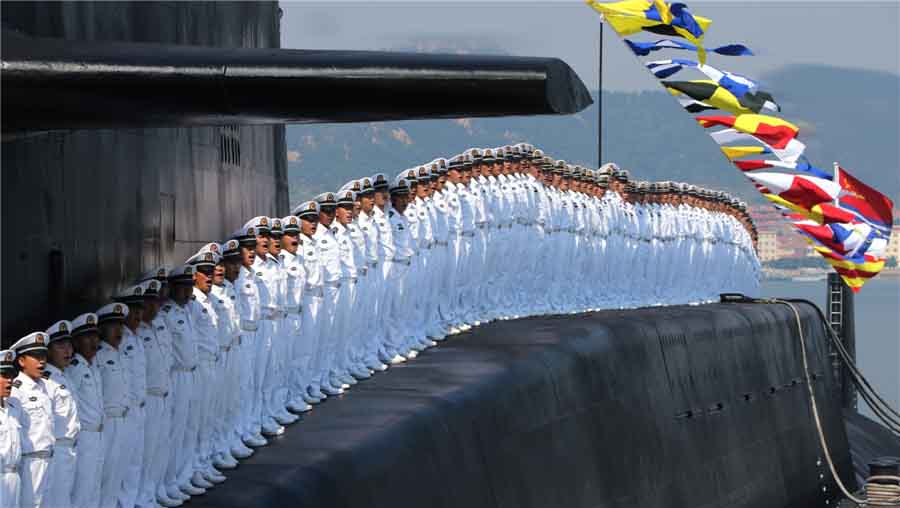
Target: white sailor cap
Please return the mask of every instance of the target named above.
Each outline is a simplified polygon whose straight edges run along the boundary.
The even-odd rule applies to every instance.
[[[338,192],[336,201],[338,206],[353,206],[356,199],[356,192],[352,190],[343,190],[345,191]]]
[[[223,251],[222,253],[223,259],[226,259],[240,256],[240,248],[241,242],[235,238],[231,238],[223,244]],[[255,244],[255,238],[254,241]]]
[[[372,184],[374,190],[379,191],[388,190],[390,185],[387,179],[387,176],[383,173],[377,173],[371,176]]]
[[[292,212],[292,214],[302,219],[316,221],[320,211],[319,204],[314,201],[306,201],[297,206]]]
[[[482,162],[487,163],[492,163],[495,161],[494,150],[491,148],[485,148],[482,152],[482,156],[481,158]]]
[[[217,263],[217,259],[218,255],[211,252],[198,252],[187,260],[184,264],[194,266],[195,268],[206,267],[214,267]]]
[[[106,322],[119,322],[124,321],[125,317],[129,314],[128,306],[122,303],[111,303],[102,307],[96,311],[97,320],[99,325]]]
[[[476,161],[482,159],[483,154],[480,148],[473,147],[465,151],[465,154],[469,156],[472,161]]]
[[[539,149],[536,149],[531,152],[531,156],[530,157],[532,161],[542,161],[545,155],[543,151]]]
[[[269,217],[265,216],[257,216],[245,223],[243,227],[244,229],[251,228],[256,228],[257,235],[262,235],[267,234],[270,230],[270,226]]]
[[[47,333],[41,332],[33,332],[17,340],[16,342],[9,348],[15,352],[17,357],[32,352],[47,352],[48,338]]]
[[[271,226],[270,230],[270,234],[274,237],[279,237],[283,236],[283,229],[281,219],[274,217],[270,217],[269,219]]]
[[[71,325],[72,329],[71,333],[74,338],[82,334],[90,332],[96,332],[97,330],[98,319],[96,314],[92,313],[85,313],[78,316],[71,321]]]
[[[355,192],[360,192],[362,187],[360,179],[355,179],[357,180],[352,180],[346,183],[339,189],[339,193],[347,190],[351,190]]]
[[[333,192],[326,192],[318,195],[313,199],[318,203],[320,208],[320,212],[324,209],[329,207],[333,209],[337,205],[335,196]]]
[[[416,168],[411,168],[400,172],[395,178],[395,183],[397,179],[402,178],[406,179],[410,185],[417,183],[418,177],[418,173]]]
[[[142,282],[141,285],[143,290],[143,294],[145,298],[151,298],[159,296],[160,290],[162,286],[161,282],[155,279],[153,279],[146,281]]]
[[[151,269],[145,272],[139,277],[137,282],[143,282],[148,280],[155,279],[161,282],[165,282],[166,281],[169,268],[163,265],[156,268]]]
[[[16,352],[11,349],[0,351],[0,372],[7,371],[13,371],[16,369],[15,360],[16,356]]]
[[[169,282],[173,284],[193,284],[193,279],[195,271],[194,266],[188,264],[184,264],[174,268],[169,273]]]
[[[140,305],[144,302],[143,287],[141,284],[137,284],[121,289],[120,291],[113,295],[112,299],[117,302],[124,303],[130,305]]]
[[[374,192],[374,188],[371,177],[364,177],[359,180],[361,189],[358,196],[360,195],[366,195]]]
[[[258,229],[254,227],[244,227],[232,233],[231,238],[238,241],[242,245],[255,246],[257,242],[257,235]]]
[[[390,193],[400,195],[405,194],[409,194],[410,190],[409,182],[406,178],[399,174],[395,179],[390,188]]]
[[[221,244],[215,242],[211,242],[203,246],[196,254],[196,255],[208,253],[213,253],[213,260],[217,263],[221,261],[222,251],[223,249]]]
[[[447,166],[447,170],[460,170],[464,162],[464,158],[462,154],[451,157]]]
[[[283,229],[285,234],[299,234],[301,230],[300,225],[300,221],[298,217],[293,215],[291,215],[281,219]]]
[[[66,320],[60,320],[49,327],[45,332],[48,336],[48,345],[56,340],[71,339],[72,324]]]

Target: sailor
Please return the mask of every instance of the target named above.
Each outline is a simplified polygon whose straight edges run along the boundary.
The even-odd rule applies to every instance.
[[[425,283],[423,276],[425,269],[425,264],[427,237],[426,224],[420,219],[419,206],[416,200],[418,192],[418,176],[416,168],[411,168],[400,173],[396,178],[406,179],[409,187],[409,197],[403,213],[407,220],[407,229],[412,241],[411,246],[413,254],[410,259],[411,264],[404,278],[404,302],[407,307],[406,317],[403,322],[404,328],[401,341],[404,352],[400,353],[408,359],[414,358],[422,351],[431,345],[426,339],[422,329],[423,303],[421,296]]]
[[[285,331],[285,289],[287,274],[284,268],[280,257],[283,232],[281,218],[270,218],[270,243],[267,257],[268,273],[271,280],[274,309],[272,347],[266,371],[265,384],[266,399],[269,412],[278,424],[285,425],[296,422],[300,417],[288,411],[286,407],[288,394],[286,374],[287,348],[288,343],[293,341],[297,338]]]
[[[212,441],[213,419],[219,416],[212,414],[212,403],[214,398],[210,392],[219,388],[215,385],[219,348],[218,317],[213,307],[210,294],[213,275],[217,261],[216,254],[209,252],[199,252],[185,262],[194,268],[194,286],[191,300],[188,305],[189,318],[192,325],[198,352],[197,384],[194,388],[191,412],[197,414],[199,429],[197,440],[193,444],[196,448],[191,483],[207,490],[216,484],[224,482],[226,478],[212,463],[213,456]]]
[[[354,379],[369,379],[373,373],[365,364],[364,359],[367,349],[368,330],[366,325],[371,319],[373,309],[377,304],[376,295],[372,293],[373,286],[370,282],[369,269],[367,258],[367,239],[359,223],[362,207],[362,195],[363,181],[360,179],[349,182],[341,189],[341,193],[349,191],[353,193],[353,201],[346,222],[341,221],[352,244],[351,252],[354,257],[353,263],[356,270],[356,277],[354,302],[368,302],[363,306],[353,306],[360,311],[351,313],[347,325],[350,335],[348,336],[346,366],[347,373]],[[369,187],[371,192],[371,183]]]
[[[73,349],[71,332],[72,326],[70,322],[63,320],[57,322],[45,331],[48,337],[48,359],[44,372],[45,384],[52,403],[53,415],[54,452],[48,473],[49,487],[45,500],[45,507],[72,506],[72,494],[75,478],[77,461],[76,444],[80,431],[80,424],[77,405],[71,389],[72,384],[66,373],[73,356]]]
[[[398,357],[411,358],[407,332],[408,301],[411,291],[407,286],[406,276],[410,268],[411,260],[415,253],[409,220],[405,214],[410,198],[410,184],[406,178],[399,176],[394,181],[390,189],[391,209],[387,214],[391,229],[392,242],[384,260],[389,266],[387,285],[393,290],[388,292],[386,312],[388,353],[397,353],[390,361],[394,364],[403,362]]]
[[[382,347],[384,334],[381,324],[381,313],[383,305],[383,294],[384,288],[382,255],[383,251],[380,244],[380,230],[376,218],[376,213],[380,213],[380,209],[375,205],[375,197],[376,193],[372,179],[364,176],[360,181],[361,190],[357,195],[357,199],[360,205],[356,223],[364,237],[365,247],[365,260],[367,268],[367,285],[368,301],[372,303],[370,309],[360,321],[360,325],[366,332],[361,336],[365,342],[363,360],[364,367],[373,372],[385,371],[388,367],[380,358],[380,351]]]
[[[257,239],[260,235],[255,226],[246,225],[231,235],[231,239],[237,242],[237,251],[231,240],[225,253],[226,275],[235,276],[233,283],[236,290],[236,306],[239,317],[241,335],[240,344],[240,356],[241,364],[239,368],[241,411],[241,440],[249,447],[257,447],[267,445],[267,441],[261,434],[261,401],[259,397],[259,384],[262,373],[256,370],[256,358],[258,351],[258,343],[261,339],[258,333],[260,318],[259,288],[253,267],[258,246]]]
[[[23,429],[20,505],[24,508],[45,506],[49,489],[49,478],[47,474],[53,454],[55,438],[53,431],[53,407],[43,375],[46,367],[48,336],[43,332],[34,332],[16,341],[11,347],[15,354],[19,373],[10,396],[22,410],[22,418],[20,422]]]
[[[294,254],[303,268],[304,285],[302,290],[301,311],[302,316],[300,336],[297,344],[292,384],[293,389],[306,404],[316,404],[326,397],[319,389],[316,376],[320,373],[315,369],[316,354],[323,336],[327,331],[323,324],[323,305],[324,301],[323,270],[319,259],[317,243],[314,236],[319,224],[319,204],[314,201],[305,201],[295,208],[291,213],[299,219],[300,234],[294,238],[292,230],[289,240],[296,240],[297,248]],[[295,407],[303,407],[299,401],[295,401]]]
[[[137,501],[143,463],[145,416],[144,409],[147,397],[146,384],[146,357],[142,340],[139,336],[137,330],[143,319],[143,287],[139,284],[124,289],[112,297],[114,301],[127,305],[129,313],[125,316],[120,349],[122,363],[129,379],[129,410],[124,417],[125,431],[125,447],[128,451],[128,461],[125,466],[123,481],[123,491],[120,497],[121,506],[134,506]]]
[[[279,318],[277,273],[274,273],[273,264],[269,259],[269,250],[271,242],[271,225],[270,218],[266,216],[258,216],[245,223],[244,228],[254,228],[257,235],[255,253],[252,268],[257,289],[260,313],[256,335],[254,359],[254,370],[257,377],[257,393],[262,433],[268,436],[282,435],[285,429],[275,418],[270,405],[272,382],[266,380],[270,358],[272,354],[273,338],[276,332],[275,320]]]
[[[342,383],[351,386],[358,383],[351,371],[356,369],[351,363],[351,358],[360,330],[356,329],[353,318],[356,312],[350,312],[349,309],[356,309],[357,293],[357,286],[359,278],[359,266],[365,267],[362,252],[354,242],[349,226],[352,221],[356,198],[356,194],[353,190],[347,189],[336,193],[335,219],[331,225],[331,232],[337,242],[341,272],[340,285],[334,322],[332,329],[332,348],[331,355],[327,362],[331,366],[332,376]]]
[[[104,451],[103,437],[104,405],[101,384],[100,372],[95,360],[100,340],[96,313],[84,313],[71,320],[71,335],[75,353],[66,371],[66,376],[70,381],[69,388],[75,399],[80,423],[80,431],[78,436],[77,459],[72,496],[72,506],[94,508],[100,505],[100,498]]]
[[[280,261],[286,273],[284,293],[284,310],[286,314],[284,321],[284,332],[289,338],[285,352],[285,370],[288,376],[285,380],[287,392],[285,397],[287,409],[296,414],[310,410],[312,406],[303,399],[304,386],[300,386],[299,380],[300,358],[305,338],[302,333],[303,316],[302,311],[306,273],[302,260],[297,253],[300,247],[301,221],[297,216],[291,215],[281,219],[283,234],[281,241]]]
[[[393,330],[393,317],[392,313],[393,301],[397,296],[398,288],[391,285],[394,278],[391,274],[394,266],[392,260],[395,250],[392,226],[388,219],[388,215],[390,211],[390,185],[384,173],[376,173],[372,178],[374,191],[372,212],[371,217],[378,235],[378,256],[380,263],[382,277],[378,299],[378,312],[375,327],[379,344],[378,359],[385,365],[405,362],[406,358],[400,355],[398,350],[394,348],[395,338],[391,337]]]
[[[464,156],[460,154],[450,158],[447,164],[447,171],[441,193],[447,206],[448,257],[446,274],[441,285],[444,289],[448,318],[448,333],[453,334],[461,332],[463,324],[462,291],[465,280],[464,274],[460,273],[461,263],[467,254],[468,243],[463,241],[463,226],[462,203],[458,189],[462,186],[462,168],[464,161]]]
[[[16,373],[15,351],[11,350],[0,351],[0,506],[18,507],[20,502],[20,488],[21,482],[20,475],[22,463],[22,453],[23,441],[27,438],[23,434],[21,423],[24,419],[22,407],[17,400],[10,398]]]
[[[232,282],[237,276],[240,267],[239,262],[232,263],[232,271],[229,277],[225,254],[228,243],[221,245],[214,243],[207,244],[201,251],[220,252],[220,256],[214,256],[218,261],[214,271],[211,289],[211,299],[219,319],[219,361],[217,365],[217,381],[222,388],[218,392],[213,412],[214,418],[219,420],[215,438],[213,464],[217,468],[234,469],[237,465],[237,459],[247,458],[254,452],[241,441],[240,422],[241,401],[239,397],[241,372],[240,367],[239,348],[241,335],[239,314],[237,308],[237,296]],[[239,243],[235,240],[231,245],[231,254],[234,258],[239,252]]]
[[[350,388],[342,380],[337,379],[328,360],[334,357],[335,339],[333,332],[337,320],[336,313],[339,309],[340,290],[343,273],[340,258],[340,249],[330,227],[334,221],[337,202],[334,193],[327,192],[317,195],[315,200],[319,207],[319,223],[312,239],[316,242],[318,260],[322,267],[323,300],[318,316],[320,335],[313,364],[313,381],[310,394],[318,398],[343,394],[345,388]]]
[[[187,500],[190,496],[205,494],[203,486],[192,484],[200,423],[199,404],[195,405],[199,389],[199,380],[197,373],[199,358],[198,342],[190,316],[191,299],[194,282],[194,266],[182,265],[174,268],[168,273],[169,301],[163,305],[166,325],[172,336],[173,365],[172,370],[170,400],[172,407],[172,416],[169,439],[171,445],[165,477],[166,494],[171,499]]]
[[[146,362],[146,403],[144,409],[144,448],[142,473],[137,504],[141,506],[152,506],[155,501],[166,507],[179,506],[183,500],[170,498],[164,487],[164,477],[169,455],[168,437],[171,431],[170,376],[173,364],[172,337],[160,312],[168,293],[166,284],[168,271],[165,267],[158,267],[142,275],[139,282],[143,291],[143,309],[141,321],[137,329],[137,333],[143,345]]]

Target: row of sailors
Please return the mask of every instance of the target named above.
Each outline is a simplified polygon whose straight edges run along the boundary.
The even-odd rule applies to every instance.
[[[392,365],[407,361],[448,336],[488,321],[529,315],[708,301],[724,290],[755,294],[759,275],[753,228],[744,204],[724,194],[674,182],[631,182],[628,172],[609,164],[594,172],[553,160],[527,144],[495,149],[477,149],[402,172],[390,181],[383,173],[349,182],[336,193],[324,193],[298,206],[288,218],[255,217],[222,244],[210,243],[176,269],[153,269],[102,308],[24,337],[1,354],[0,409],[0,506],[47,507],[173,507],[225,480],[224,473],[319,402]]]

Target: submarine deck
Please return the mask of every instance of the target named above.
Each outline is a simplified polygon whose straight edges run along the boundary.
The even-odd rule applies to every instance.
[[[821,506],[817,445],[806,407],[806,387],[798,383],[799,359],[789,309],[775,305],[713,304],[529,318],[494,322],[448,339],[417,358],[357,384],[344,396],[329,398],[227,475],[228,481],[188,503],[188,507],[245,508],[285,506],[338,507],[375,506],[445,507],[652,506]],[[853,478],[839,407],[825,402],[823,416],[842,476]],[[815,345],[810,352],[819,399],[830,391],[826,352]],[[801,308],[805,320],[815,319],[810,308]]]

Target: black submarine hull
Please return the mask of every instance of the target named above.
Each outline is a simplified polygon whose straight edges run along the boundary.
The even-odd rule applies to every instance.
[[[786,306],[759,304],[714,304],[533,318],[492,323],[451,338],[412,361],[362,383],[346,395],[326,401],[227,476],[230,480],[190,503],[197,507],[480,507],[546,508],[551,507],[739,507],[794,508],[822,506],[837,494],[819,445],[810,411],[793,313]],[[827,439],[838,471],[848,485],[855,484],[843,419],[830,372],[825,338],[812,308],[800,306],[813,380]]]

